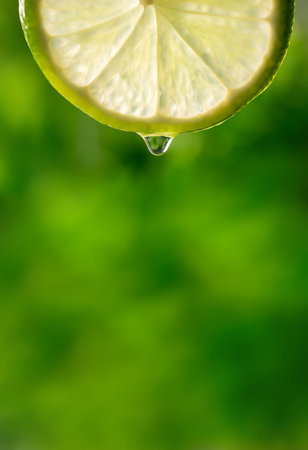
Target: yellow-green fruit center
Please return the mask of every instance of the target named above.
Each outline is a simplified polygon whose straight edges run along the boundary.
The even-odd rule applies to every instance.
[[[144,6],[146,6],[153,5],[154,1],[155,0],[140,0],[140,4]]]

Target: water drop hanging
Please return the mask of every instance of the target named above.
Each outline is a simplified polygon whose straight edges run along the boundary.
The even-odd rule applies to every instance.
[[[142,136],[149,150],[153,155],[158,156],[165,154],[169,148],[171,144],[173,139],[172,137],[160,136],[148,136],[146,137]]]

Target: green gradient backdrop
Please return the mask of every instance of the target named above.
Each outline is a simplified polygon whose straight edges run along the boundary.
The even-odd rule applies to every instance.
[[[139,137],[98,125],[69,104],[50,87],[37,68],[25,44],[18,21],[16,1],[2,0],[0,11],[0,427],[0,450],[308,450],[307,337],[308,259],[307,220],[308,200],[307,167],[308,73],[307,4],[298,1],[298,20],[292,45],[285,62],[271,88],[227,123],[210,131],[178,137],[169,153],[160,159],[149,155]]]

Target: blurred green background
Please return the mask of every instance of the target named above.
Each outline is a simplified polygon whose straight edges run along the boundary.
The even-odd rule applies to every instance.
[[[286,60],[270,89],[224,125],[205,132],[178,137],[167,155],[158,159],[150,155],[140,137],[101,126],[66,102],[45,80],[30,55],[19,24],[16,1],[2,0],[0,12],[0,407],[0,450],[308,450],[307,273],[308,262],[307,217],[308,206],[307,161],[308,135],[308,28],[306,0],[299,1],[295,34]]]

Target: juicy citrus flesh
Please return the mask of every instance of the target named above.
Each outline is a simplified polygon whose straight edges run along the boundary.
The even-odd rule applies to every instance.
[[[289,0],[25,0],[20,0],[22,18],[27,38],[35,57],[54,86],[72,102],[101,122],[124,129],[153,134],[176,134],[181,131],[191,131],[215,125],[230,116],[265,88],[273,77],[284,55],[292,28],[294,3]]]

